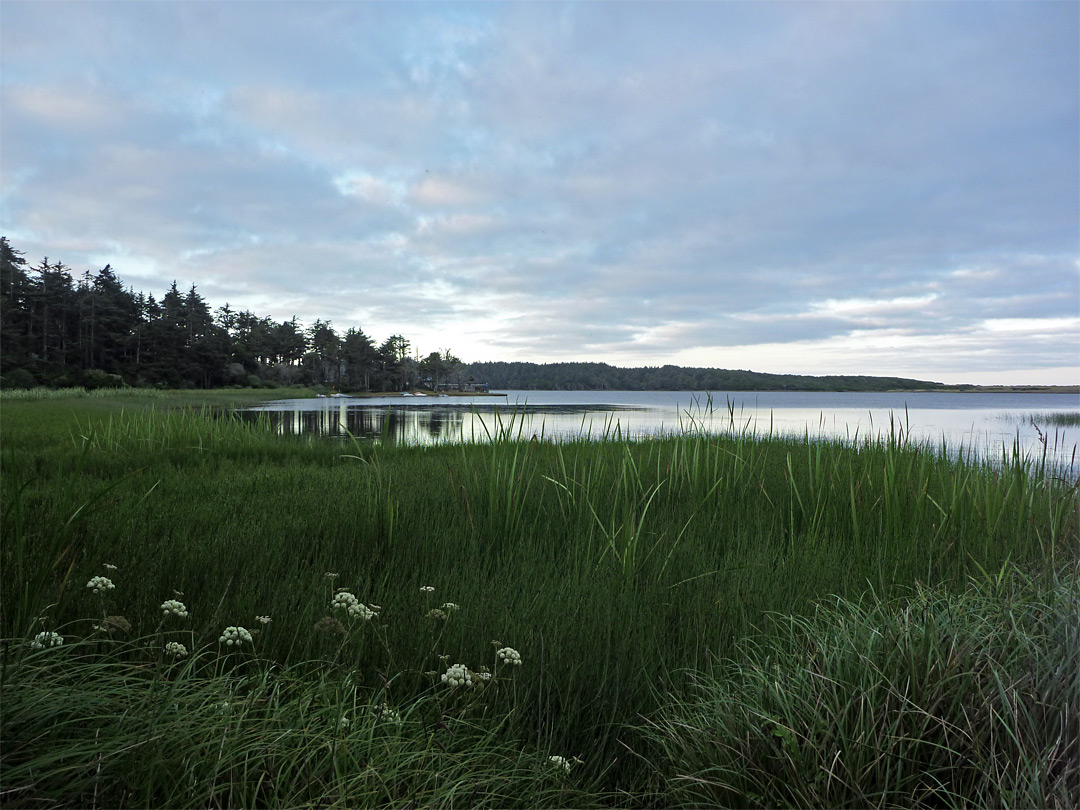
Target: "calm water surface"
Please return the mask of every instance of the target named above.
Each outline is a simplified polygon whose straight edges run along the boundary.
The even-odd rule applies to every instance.
[[[618,435],[634,438],[695,428],[717,433],[746,430],[759,434],[790,434],[858,440],[901,430],[913,439],[975,452],[985,458],[999,458],[1018,442],[1023,453],[1041,455],[1044,439],[1048,456],[1058,465],[1079,468],[1080,427],[1050,424],[1047,414],[1080,414],[1080,396],[1069,394],[973,393],[749,392],[504,391],[497,396],[457,397],[404,397],[295,399],[275,401],[245,411],[249,419],[265,413],[280,433],[382,439],[413,444],[482,440],[493,433],[510,430],[515,436],[549,438]]]

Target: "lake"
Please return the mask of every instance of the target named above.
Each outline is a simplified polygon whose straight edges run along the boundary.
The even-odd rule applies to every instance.
[[[901,431],[913,440],[932,443],[994,459],[1011,450],[1017,441],[1023,453],[1039,456],[1044,446],[1054,464],[1077,470],[1080,425],[1052,424],[1048,414],[1069,414],[1080,420],[1080,396],[1073,394],[916,392],[754,392],[504,391],[492,396],[457,396],[291,399],[269,402],[243,412],[249,419],[265,413],[279,433],[364,438],[414,444],[483,440],[495,432],[510,430],[514,436],[548,438],[619,436],[635,438],[680,431],[689,428],[711,432],[750,431],[758,435],[779,434],[859,440]]]

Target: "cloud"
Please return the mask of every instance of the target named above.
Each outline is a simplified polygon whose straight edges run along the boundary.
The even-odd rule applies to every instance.
[[[428,172],[410,191],[410,200],[421,207],[449,208],[471,205],[485,201],[489,197],[480,189],[466,183],[438,177],[433,177]]]
[[[83,4],[8,3],[0,36],[1,227],[19,249],[61,258],[81,270],[109,259],[125,281],[158,294],[172,281],[197,284],[212,301],[277,317],[330,318],[341,330],[358,323],[381,337],[396,331],[473,359],[591,359],[659,365],[666,362],[880,372],[889,364],[957,375],[1035,368],[1080,370],[1080,335],[1065,327],[1080,309],[1080,48],[1075,4],[690,4],[666,7],[643,4]]]
[[[354,196],[376,205],[400,205],[405,193],[402,184],[389,180],[379,178],[363,172],[350,171],[334,178],[333,183],[341,194],[347,196]]]

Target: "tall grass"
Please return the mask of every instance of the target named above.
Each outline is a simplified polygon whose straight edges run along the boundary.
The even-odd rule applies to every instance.
[[[210,676],[196,676],[198,662],[147,665],[145,651],[114,644],[102,652],[100,641],[44,650],[2,670],[4,735],[2,800],[5,806],[134,807],[465,806],[470,807],[589,806],[597,793],[574,784],[545,757],[506,740],[497,723],[487,723],[431,694],[392,711],[345,676],[316,665],[241,667]]]
[[[111,616],[116,643],[158,639],[161,602],[179,592],[191,611],[184,643],[193,650],[215,650],[223,627],[273,618],[255,643],[261,665],[244,677],[273,672],[298,683],[293,696],[350,678],[362,701],[378,702],[390,683],[397,706],[420,706],[432,696],[431,675],[451,663],[492,664],[492,640],[514,646],[525,658],[509,689],[494,692],[466,739],[489,739],[490,766],[517,773],[516,757],[578,756],[571,783],[597,796],[645,799],[657,786],[657,765],[630,753],[643,738],[634,727],[674,696],[685,696],[719,660],[742,657],[745,641],[788,634],[788,617],[808,617],[827,596],[859,603],[871,592],[887,603],[919,587],[938,594],[965,587],[970,578],[1012,563],[1035,575],[1077,559],[1077,482],[1040,474],[1039,460],[1017,454],[994,467],[902,438],[849,444],[788,437],[755,439],[742,430],[718,437],[690,428],[677,436],[629,442],[613,431],[599,441],[522,439],[509,421],[482,442],[424,448],[282,439],[265,424],[85,400],[3,405],[2,636],[9,640],[5,694],[22,691],[57,648],[23,659],[25,641],[40,630],[60,630],[74,644]],[[327,572],[363,602],[382,606],[377,621],[342,638],[333,625]],[[84,583],[113,564],[116,591],[95,596]],[[441,717],[417,709],[416,744],[439,731]],[[223,672],[198,670],[194,689],[220,689]],[[281,799],[329,803],[331,793],[296,793],[282,786]],[[360,792],[342,803],[393,803],[397,798]],[[493,787],[466,802],[499,804],[504,789]],[[566,801],[567,794],[546,795],[543,781],[529,783],[543,802]],[[258,790],[237,787],[234,801],[262,803]],[[64,427],[44,427],[35,420],[48,407]],[[143,786],[148,803],[168,803],[172,795]],[[260,789],[289,784],[283,776],[266,776]],[[205,803],[230,803],[221,793],[203,793]],[[2,711],[5,736],[15,713]],[[436,615],[446,601],[461,607]],[[233,767],[224,782],[242,779]]]
[[[171,402],[193,400],[205,403],[222,399],[238,401],[253,401],[286,397],[293,398],[309,398],[315,396],[313,392],[299,388],[260,390],[238,389],[208,391],[142,388],[134,387],[88,389],[83,387],[55,388],[45,387],[37,387],[28,389],[0,389],[0,402],[36,402],[44,400],[68,401],[87,398],[112,400],[119,399],[129,399]]]
[[[1080,788],[1080,581],[1076,565],[1036,581],[1007,565],[995,576],[975,579],[969,588],[952,592],[919,588],[897,600],[835,598],[822,603],[811,616],[785,618],[773,636],[743,642],[734,658],[698,677],[690,695],[674,696],[644,728],[661,781],[660,802],[668,806],[787,807],[1074,807]]]
[[[1059,427],[1076,426],[1080,425],[1080,412],[1059,411],[1057,412],[1041,412],[1031,413],[1022,418],[1022,422],[1034,425]]]

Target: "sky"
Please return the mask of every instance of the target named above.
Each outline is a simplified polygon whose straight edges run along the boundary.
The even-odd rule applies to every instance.
[[[34,265],[45,255],[81,273],[110,264],[127,286],[160,297],[174,280],[183,291],[194,284],[213,309],[225,304],[276,319],[330,320],[339,333],[356,326],[377,341],[402,333],[421,356],[447,348],[464,361],[600,361],[622,366],[675,364],[798,374],[873,374],[981,384],[1080,384],[1080,2],[701,2],[697,3],[25,2],[6,0],[0,6],[0,231]]]

